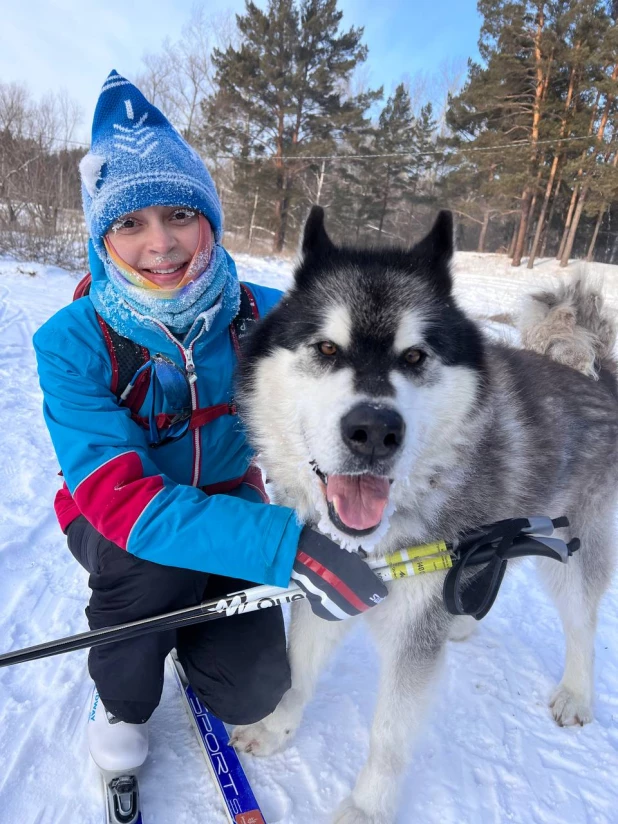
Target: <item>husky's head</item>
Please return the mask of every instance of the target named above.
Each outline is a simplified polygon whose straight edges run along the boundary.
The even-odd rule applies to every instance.
[[[399,507],[408,508],[419,487],[435,484],[434,475],[448,464],[466,417],[478,402],[482,386],[483,344],[477,328],[454,304],[449,266],[453,251],[451,213],[441,211],[430,233],[412,249],[366,250],[335,246],[325,231],[323,209],[314,206],[305,226],[301,260],[295,271],[295,283],[272,312],[257,327],[249,341],[241,368],[240,397],[250,436],[270,479],[274,482],[280,502],[294,506],[302,519],[315,523],[345,546],[371,548],[386,533],[391,513]]]

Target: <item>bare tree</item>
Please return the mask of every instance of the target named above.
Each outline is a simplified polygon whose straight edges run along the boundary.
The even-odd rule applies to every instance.
[[[81,116],[81,108],[64,92],[47,94],[38,102],[33,99],[26,86],[0,83],[0,251],[17,257],[58,264],[70,268],[83,268],[86,244],[85,228],[81,212],[78,163],[82,153],[68,147]]]
[[[449,97],[457,93],[460,89],[466,77],[467,71],[467,60],[462,57],[444,58],[434,72],[418,71],[412,75],[405,73],[401,79],[409,95],[413,112],[416,118],[420,115],[421,110],[427,103],[431,102],[435,118],[437,122],[437,131],[442,137],[446,132],[446,114],[449,103]]]
[[[202,4],[194,4],[189,18],[182,28],[180,38],[174,42],[167,38],[163,40],[159,51],[145,54],[142,59],[145,68],[136,78],[136,82],[150,101],[161,109],[183,134],[189,142],[194,142],[200,127],[202,114],[201,101],[214,93],[214,79],[211,55],[214,48],[225,49],[239,42],[234,16],[228,10],[207,15]]]

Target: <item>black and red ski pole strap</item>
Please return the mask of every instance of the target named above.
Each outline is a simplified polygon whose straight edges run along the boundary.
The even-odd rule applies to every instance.
[[[468,534],[458,542],[456,552],[458,557],[446,576],[443,589],[443,601],[448,612],[455,615],[470,615],[479,620],[486,616],[494,603],[504,577],[509,560],[529,556],[547,557],[565,563],[572,554],[580,548],[580,541],[576,537],[567,543],[558,538],[551,537],[554,530],[570,525],[566,516],[551,520],[543,515],[529,518],[509,519],[488,525]]]
[[[301,534],[296,557],[293,567],[291,578],[304,592],[314,613],[319,617],[330,621],[346,619],[362,613],[377,605],[389,594],[385,585],[357,553],[342,551],[338,545],[322,534],[306,527]]]

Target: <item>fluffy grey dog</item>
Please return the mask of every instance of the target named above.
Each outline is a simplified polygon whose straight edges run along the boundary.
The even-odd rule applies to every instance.
[[[566,565],[542,559],[537,566],[560,612],[566,636],[565,672],[549,703],[559,725],[584,724],[592,719],[594,634],[599,602],[612,576],[618,460],[618,402],[613,355],[615,324],[606,317],[600,296],[579,283],[535,296],[525,317],[522,340],[535,351],[518,350],[487,341],[477,326],[454,302],[449,265],[453,250],[451,213],[441,212],[429,236],[409,250],[360,250],[334,246],[324,228],[322,210],[314,206],[305,228],[302,255],[291,290],[258,326],[249,343],[240,380],[244,413],[252,438],[280,502],[296,508],[301,519],[333,537],[346,552],[360,546],[376,555],[442,538],[449,541],[479,525],[521,515],[568,516],[571,525],[560,537],[580,537],[582,548]],[[335,814],[336,824],[389,824],[397,812],[399,781],[420,721],[425,715],[447,638],[464,635],[467,628],[446,612],[442,600],[443,572],[397,581],[385,602],[365,614],[382,660],[382,673],[368,759],[352,792]],[[294,608],[289,642],[293,684],[275,712],[260,723],[236,729],[232,738],[239,749],[265,756],[283,747],[296,729],[325,660],[352,622],[321,622],[302,602]]]

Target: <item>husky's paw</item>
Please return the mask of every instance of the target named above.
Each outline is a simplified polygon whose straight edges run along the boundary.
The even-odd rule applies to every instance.
[[[331,824],[390,824],[392,818],[380,815],[372,815],[368,814],[359,808],[353,800],[352,795],[343,802],[337,810]]]
[[[589,702],[585,700],[582,696],[578,696],[565,686],[559,685],[556,689],[550,701],[550,706],[554,719],[559,726],[583,725],[589,723],[593,720],[593,714]]]
[[[471,616],[468,615],[456,616],[450,626],[448,637],[450,641],[461,642],[467,640],[476,630],[478,626],[478,621]]]
[[[241,752],[248,753],[258,756],[269,756],[284,748],[292,736],[293,730],[270,722],[272,715],[263,720],[250,725],[235,727],[230,738],[230,745]]]
[[[284,748],[292,738],[301,721],[304,703],[296,690],[290,689],[283,697],[275,711],[260,721],[249,725],[239,725],[234,729],[230,738],[230,744],[240,751],[260,756],[269,756]]]

